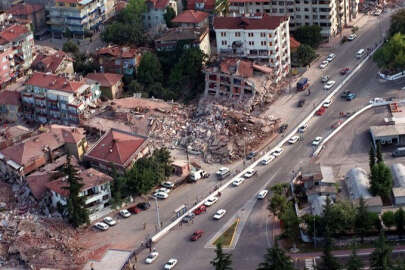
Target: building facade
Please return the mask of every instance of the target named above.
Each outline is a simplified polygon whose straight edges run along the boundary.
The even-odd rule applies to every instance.
[[[172,23],[174,23],[181,27],[192,28],[202,28],[209,27],[209,14],[205,12],[201,11],[191,10],[185,10],[180,14],[175,17],[172,21]]]
[[[277,78],[284,77],[288,74],[290,66],[290,46],[289,23],[288,17],[280,16],[271,16],[265,14],[261,15],[232,17],[218,17],[214,18],[214,28],[216,35],[217,54],[221,56],[241,57],[268,62],[268,64],[273,70],[274,74]]]
[[[32,76],[27,82],[25,90],[21,92],[23,108],[23,113],[25,118],[31,121],[42,123],[60,123],[66,125],[78,125],[87,110],[91,107],[95,107],[101,94],[98,84],[90,84],[83,81],[70,80],[62,75],[49,74],[36,72]]]
[[[100,71],[105,72],[116,73],[126,75],[132,75],[136,72],[136,67],[139,65],[142,54],[141,51],[135,48],[128,47],[114,46],[109,46],[100,49],[96,52],[98,64],[100,65]]]
[[[147,11],[143,15],[144,25],[148,32],[155,33],[159,33],[167,28],[166,22],[164,16],[166,13],[166,8],[171,6],[177,15],[177,2],[174,0],[149,0],[145,2],[147,6]]]
[[[294,30],[298,27],[308,25],[319,25],[321,28],[321,33],[324,37],[333,36],[341,29],[357,17],[359,0],[276,0],[263,0],[259,1],[247,0],[230,0],[230,5],[229,9],[231,13],[242,14],[246,14],[265,13],[274,16],[290,16],[290,29]]]
[[[111,73],[89,73],[86,77],[86,79],[94,81],[98,83],[99,83],[102,96],[103,97],[107,99],[113,99],[121,97],[123,93],[123,83],[122,81],[123,75],[119,74]]]
[[[21,103],[20,100],[20,94],[16,91],[1,91],[0,94],[0,120],[12,122],[14,122],[18,120],[20,116]]]
[[[32,21],[33,30],[35,34],[36,34],[42,31],[47,27],[46,22],[45,12],[45,8],[43,5],[39,4],[34,4],[22,3],[24,4],[20,4],[12,6],[12,7],[7,11],[13,15],[13,17]]]

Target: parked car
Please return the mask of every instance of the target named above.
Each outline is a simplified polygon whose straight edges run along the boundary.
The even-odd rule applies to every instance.
[[[166,270],[170,270],[173,269],[178,262],[179,261],[175,258],[170,258],[168,262],[164,265],[164,269]]]
[[[175,184],[169,181],[165,181],[167,182],[163,182],[161,185],[162,187],[170,189],[174,188],[174,186]]]
[[[323,69],[326,68],[329,63],[328,61],[322,61],[319,67],[321,68],[319,69]]]
[[[342,75],[346,75],[350,70],[350,68],[346,67],[342,69],[341,68],[340,73]]]
[[[245,174],[243,175],[245,179],[246,178],[247,180],[247,178],[251,178],[253,176],[257,173],[257,171],[252,169],[248,169],[250,170],[247,170]]]
[[[295,135],[296,136],[292,136],[288,141],[289,144],[294,144],[299,140],[299,136]]]
[[[306,124],[302,125],[302,126],[298,128],[298,132],[300,133],[304,133],[308,126],[309,125]]]
[[[200,205],[199,207],[194,210],[194,214],[197,215],[201,214],[202,213],[206,212],[206,206],[204,205]]]
[[[282,124],[279,128],[279,133],[284,133],[287,128],[288,128],[288,124]]]
[[[297,106],[299,107],[303,107],[305,103],[305,99],[300,99],[298,102]]]
[[[326,60],[326,61],[330,62],[334,60],[336,56],[334,53],[330,53],[332,54],[329,54]]]
[[[231,174],[230,171],[230,169],[226,167],[221,167],[216,173],[217,177],[221,180],[224,179]]]
[[[110,217],[108,216],[109,217],[105,217],[103,220],[103,222],[107,224],[108,226],[112,226],[116,225],[116,221]]]
[[[142,209],[141,209],[136,206],[133,206],[127,209],[130,213],[134,214],[138,214],[138,213],[142,212]]]
[[[319,137],[317,137],[312,141],[312,145],[314,146],[318,146],[322,140],[324,138],[317,136]]]
[[[276,157],[280,156],[283,152],[284,151],[283,148],[279,148],[275,149],[272,153],[271,151],[271,155],[275,156]]]
[[[140,202],[142,203],[138,203],[136,206],[140,209],[144,211],[150,208],[150,206],[151,206],[149,202]]]
[[[325,91],[326,90],[329,90],[334,86],[336,82],[332,80],[328,81],[324,86]]]
[[[122,217],[127,218],[131,216],[131,214],[128,210],[124,209],[122,210],[120,210],[119,213]]]
[[[346,101],[350,101],[356,98],[356,94],[354,93],[349,93],[346,97]]]
[[[322,106],[326,108],[327,108],[332,104],[332,100],[328,99],[330,100],[326,100],[323,104]]]
[[[257,154],[256,152],[251,152],[247,155],[246,159],[249,160],[255,157]]]
[[[242,183],[244,183],[242,182],[246,179],[242,177],[239,178],[235,179],[232,183],[233,186],[238,186]]]
[[[157,258],[159,254],[157,251],[154,251],[152,252],[146,257],[145,262],[146,264],[150,264],[154,262]]]
[[[341,98],[346,99],[349,94],[351,94],[351,91],[345,91],[341,94]]]
[[[105,223],[103,222],[99,222],[94,225],[97,229],[104,231],[108,230],[109,226]]]
[[[155,190],[155,193],[161,192],[169,194],[171,191],[171,190],[167,188],[162,187],[160,188]]]
[[[323,75],[321,78],[321,82],[324,83],[325,83],[329,80],[329,76],[327,75]]]
[[[209,175],[206,171],[199,169],[201,170],[193,171],[191,172],[189,178],[192,182],[196,182],[197,180],[204,179],[209,177]]]
[[[261,164],[264,165],[266,165],[270,163],[270,162],[276,157],[270,154],[268,155],[267,155],[261,160]]]
[[[347,40],[352,41],[356,38],[357,38],[357,35],[356,34],[352,34],[348,36]]]
[[[218,197],[213,196],[213,197],[208,198],[205,202],[204,205],[208,207],[213,205],[214,204],[218,201]]]
[[[224,209],[220,209],[214,214],[213,218],[217,220],[221,219],[226,213],[226,210]]]
[[[204,232],[201,230],[197,230],[199,231],[194,232],[191,237],[191,241],[196,241],[200,238],[201,238]]]
[[[304,77],[302,78],[297,82],[296,87],[297,91],[302,91],[306,89],[309,85],[309,81],[308,78]]]
[[[182,222],[184,223],[188,223],[194,218],[196,214],[192,213],[189,213],[189,214],[184,217],[183,216]]]
[[[324,107],[322,107],[318,109],[315,114],[318,116],[322,116],[326,110],[326,108]]]
[[[267,196],[268,192],[268,190],[263,190],[259,192],[257,196],[257,199],[263,199]]]
[[[164,192],[157,192],[153,194],[153,198],[154,197],[161,199],[165,199],[168,198],[168,194]]]

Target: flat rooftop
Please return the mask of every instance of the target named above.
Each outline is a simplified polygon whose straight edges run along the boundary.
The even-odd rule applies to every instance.
[[[370,126],[370,131],[373,135],[375,137],[381,137],[397,135],[405,135],[405,124],[399,124],[397,125],[390,125],[374,126]]]

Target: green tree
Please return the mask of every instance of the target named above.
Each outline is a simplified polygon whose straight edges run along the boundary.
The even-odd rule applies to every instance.
[[[215,13],[218,14],[223,14],[221,15],[225,16],[229,14],[229,8],[230,4],[229,0],[217,0],[215,6]]]
[[[391,16],[391,23],[389,31],[390,36],[392,36],[398,33],[404,33],[405,35],[405,9],[400,9]]]
[[[297,29],[293,34],[294,38],[302,44],[305,44],[310,46],[315,49],[318,47],[322,39],[321,32],[321,27],[317,25],[309,25],[307,26],[302,26],[298,28]]]
[[[373,60],[377,63],[378,66],[384,70],[384,72],[394,73],[402,71],[405,69],[405,35],[401,33],[397,33],[392,36],[386,43],[375,52],[373,56]]]
[[[381,146],[380,142],[377,142],[377,149],[376,153],[377,163],[381,163],[383,162],[383,158],[381,150]]]
[[[370,182],[370,191],[374,196],[378,195],[382,197],[383,198],[388,198],[392,189],[393,184],[392,179],[392,174],[390,168],[383,163],[384,162],[380,162],[373,166],[373,167],[371,171]]]
[[[112,172],[113,183],[111,189],[112,205],[114,208],[118,208],[121,206],[122,202],[122,191],[124,188],[124,178],[119,175],[118,174],[115,167],[111,164]]]
[[[375,150],[373,144],[370,145],[369,156],[369,164],[370,172],[376,163],[376,155]]]
[[[167,6],[166,9],[166,14],[165,12],[164,17],[167,27],[171,28],[175,25],[172,22],[172,20],[176,17],[176,13],[174,9],[170,6]]]
[[[280,218],[283,224],[284,232],[285,237],[290,240],[293,244],[293,247],[295,247],[296,243],[297,238],[298,240],[299,234],[299,228],[300,220],[298,216],[296,214],[292,203],[289,203],[289,204]]]
[[[281,194],[274,193],[270,200],[268,208],[273,214],[279,218],[283,215],[288,206],[288,200],[286,196]]]
[[[395,225],[395,219],[394,212],[390,211],[387,211],[383,213],[381,217],[384,224],[387,228],[389,228]]]
[[[316,57],[316,52],[310,45],[302,44],[297,48],[296,52],[292,53],[292,58],[294,59],[293,61],[299,66],[306,66],[310,64]]]
[[[285,195],[289,187],[289,184],[287,183],[279,183],[275,185],[270,188],[270,189],[273,193],[283,195],[281,194]]]
[[[401,208],[399,208],[395,213],[394,215],[395,225],[398,232],[401,236],[404,232],[405,226],[405,213],[403,209]]]
[[[150,86],[154,83],[161,83],[163,79],[163,73],[162,75],[161,65],[156,55],[150,52],[146,52],[142,57],[138,68],[137,75],[137,80],[141,83],[146,87]]]
[[[391,255],[392,257],[392,247],[386,243],[386,240],[383,232],[381,232],[379,237],[375,244],[375,249],[371,255],[370,258],[370,269],[375,270],[388,270],[392,269],[393,265]]]
[[[350,202],[339,201],[332,205],[328,216],[324,215],[323,219],[329,220],[328,225],[332,234],[341,233],[353,230],[355,219],[356,214],[356,210]]]
[[[216,255],[216,257],[210,262],[215,268],[215,270],[232,270],[231,264],[232,266],[231,254],[224,253],[222,248],[222,244],[220,243],[219,242],[216,246],[216,251],[215,249]]]
[[[279,248],[277,240],[276,242],[275,240],[274,247],[267,249],[267,253],[264,256],[264,262],[260,263],[257,269],[258,270],[294,270],[294,267],[290,257],[288,255],[287,256],[283,250]]]
[[[66,41],[63,45],[62,50],[65,52],[70,53],[74,53],[74,54],[79,52],[79,48],[77,44],[71,40]]]
[[[326,229],[327,233],[326,232],[325,243],[323,250],[323,254],[321,257],[321,261],[317,268],[317,270],[337,270],[341,269],[341,266],[333,255],[331,251],[332,251],[332,243],[330,235],[328,231],[328,229]]]
[[[362,262],[358,256],[356,250],[355,246],[353,244],[352,253],[346,265],[346,270],[360,270],[364,267]]]
[[[69,154],[67,157],[66,164],[64,165],[63,172],[67,179],[68,186],[63,188],[69,190],[69,196],[67,199],[67,213],[69,222],[76,228],[85,223],[89,224],[89,215],[87,210],[85,207],[85,196],[79,196],[81,189],[84,185],[81,178],[79,176],[78,171],[71,163],[71,158]]]
[[[361,238],[361,242],[364,242],[364,238],[366,233],[370,230],[373,224],[370,218],[369,212],[368,212],[363,198],[360,198],[359,204],[357,208],[355,219],[355,232],[359,234]]]
[[[144,86],[136,80],[131,80],[127,87],[127,92],[132,93],[141,93],[145,94],[145,97],[148,97],[147,93],[144,92],[145,90]]]
[[[85,76],[89,73],[95,72],[99,71],[99,67],[98,65],[92,56],[87,55],[83,53],[76,53],[74,56],[74,60],[73,64],[75,72],[81,74]]]

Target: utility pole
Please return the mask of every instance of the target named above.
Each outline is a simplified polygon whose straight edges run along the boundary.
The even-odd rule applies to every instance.
[[[188,144],[186,147],[186,154],[187,160],[188,170],[190,173],[190,163],[188,150],[189,146]]]
[[[159,211],[159,207],[158,204],[157,199],[158,198],[154,197],[156,206],[156,210],[157,220],[159,231],[162,229],[161,226]]]
[[[316,225],[315,220],[315,215],[313,216],[314,220],[314,224],[313,222],[314,228],[314,233],[313,237],[314,243],[314,248],[316,248],[316,236],[315,223]]]

